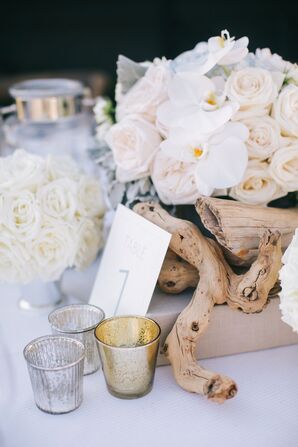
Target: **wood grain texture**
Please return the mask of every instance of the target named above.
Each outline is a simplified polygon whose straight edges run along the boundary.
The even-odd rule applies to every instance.
[[[196,209],[201,219],[203,224],[215,237],[219,244],[223,247],[225,256],[231,265],[237,265],[248,266],[257,258],[258,252],[259,241],[264,232],[264,229],[269,228],[273,231],[279,231],[281,234],[281,245],[283,250],[288,246],[298,225],[298,208],[292,209],[283,209],[263,207],[245,204],[235,201],[220,199],[209,197],[202,197],[197,200]]]
[[[137,204],[134,208],[135,212],[172,234],[169,249],[197,270],[200,279],[194,293],[192,300],[179,316],[164,345],[164,350],[172,366],[177,383],[186,390],[200,394],[215,402],[222,402],[235,396],[237,392],[237,385],[233,380],[223,375],[206,370],[198,364],[195,358],[195,349],[200,337],[208,327],[210,316],[214,305],[226,303],[234,309],[238,308],[247,313],[261,312],[267,302],[269,292],[276,282],[281,262],[281,254],[280,233],[266,230],[260,241],[258,257],[246,274],[236,275],[229,266],[222,253],[220,246],[214,241],[204,237],[195,225],[190,222],[175,218],[170,215],[156,203],[149,202]]]

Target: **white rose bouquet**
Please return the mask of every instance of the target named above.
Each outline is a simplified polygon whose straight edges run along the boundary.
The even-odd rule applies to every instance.
[[[206,42],[200,42],[195,48],[180,55],[175,60],[156,59],[152,62],[136,63],[120,55],[118,61],[115,107],[108,99],[100,98],[94,110],[98,124],[97,133],[99,144],[97,159],[104,169],[112,205],[121,201],[128,202],[156,197],[166,204],[193,204],[198,195],[217,195],[223,193],[245,203],[265,205],[269,202],[298,190],[298,67],[266,49],[258,50],[254,53],[247,53],[248,38],[234,39],[225,29],[220,36],[212,37]]]
[[[74,267],[79,270],[83,269],[94,260],[103,243],[102,224],[105,211],[102,192],[99,182],[82,174],[75,163],[70,158],[49,156],[45,158],[30,154],[22,150],[17,150],[10,156],[0,159],[0,281],[26,283],[36,279],[47,281],[53,281],[59,278],[66,268]]]

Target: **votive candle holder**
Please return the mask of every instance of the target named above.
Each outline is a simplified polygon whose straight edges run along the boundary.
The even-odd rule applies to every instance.
[[[83,343],[85,350],[84,375],[90,374],[98,370],[100,366],[100,359],[94,336],[94,330],[97,326],[105,317],[103,310],[96,306],[88,304],[73,304],[57,308],[49,314],[48,318],[53,334],[58,334],[73,338]]]
[[[24,356],[26,360],[36,405],[42,411],[53,414],[58,414],[67,413],[74,410],[79,407],[83,399],[83,380],[84,358],[85,349],[82,343],[76,340],[62,336],[48,335],[36,339],[30,342],[24,349]]]
[[[105,320],[99,324],[95,330],[95,335],[102,363],[104,375],[108,390],[114,396],[125,399],[131,399],[141,397],[145,395],[151,391],[153,384],[161,330],[158,324],[153,320],[145,317],[137,316],[117,316]]]

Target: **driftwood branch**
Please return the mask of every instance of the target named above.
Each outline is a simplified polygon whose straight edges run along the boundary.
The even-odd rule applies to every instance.
[[[298,208],[292,209],[281,209],[249,205],[236,201],[226,200],[209,197],[204,197],[197,199],[196,208],[203,224],[215,237],[224,250],[224,253],[230,264],[248,266],[257,258],[258,252],[259,241],[264,232],[264,229],[269,228],[273,231],[278,230],[281,234],[281,245],[283,250],[288,246],[298,225]]]
[[[161,290],[167,293],[174,294],[178,294],[189,287],[194,288],[197,286],[199,279],[198,271],[195,267],[188,263],[178,256],[171,250],[168,250],[158,279],[158,284]]]
[[[156,203],[140,203],[133,208],[139,214],[172,234],[170,249],[197,270],[200,277],[199,282],[190,303],[181,313],[167,338],[164,349],[172,365],[175,377],[179,385],[186,390],[204,395],[209,399],[218,402],[223,402],[236,394],[237,387],[234,381],[226,376],[209,371],[200,366],[196,361],[194,353],[197,342],[208,326],[211,310],[215,304],[222,304],[226,302],[233,308],[239,308],[248,313],[261,311],[267,301],[269,291],[275,284],[281,261],[280,234],[266,231],[261,240],[259,256],[248,272],[242,275],[236,275],[231,269],[227,263],[218,244],[205,238],[194,224],[171,216]]]
[[[199,280],[199,275],[197,270],[193,266],[186,262],[169,249],[165,258],[158,280],[158,285],[161,290],[166,293],[171,294],[178,294],[189,288],[196,288]],[[268,298],[275,297],[279,293],[281,289],[279,280],[277,281],[273,287],[269,292]]]

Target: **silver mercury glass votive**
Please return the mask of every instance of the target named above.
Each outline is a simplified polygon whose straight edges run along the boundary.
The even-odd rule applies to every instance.
[[[48,319],[52,329],[52,334],[58,334],[73,338],[83,343],[85,350],[84,375],[91,374],[100,368],[100,359],[94,336],[94,329],[105,317],[103,310],[96,306],[88,304],[73,304],[58,308],[50,313]]]
[[[41,410],[53,414],[58,414],[67,413],[74,410],[79,407],[83,399],[83,387],[84,347],[82,343],[74,339],[61,336],[48,335],[36,339],[30,342],[24,349],[24,356],[26,360],[33,391],[36,405]]]
[[[102,362],[103,370],[108,390],[114,396],[125,399],[131,399],[141,397],[145,395],[151,391],[153,384],[161,330],[158,324],[149,318],[136,316],[121,316],[107,319],[100,323],[95,330],[95,334]]]

